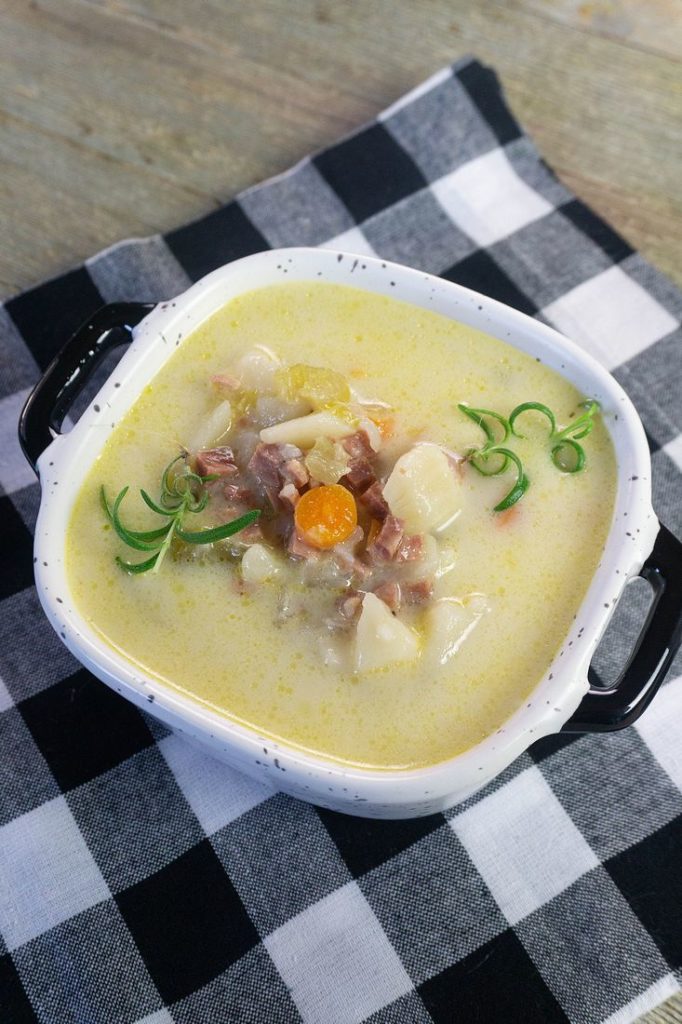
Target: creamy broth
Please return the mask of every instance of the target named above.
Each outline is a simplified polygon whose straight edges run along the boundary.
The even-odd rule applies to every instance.
[[[67,534],[68,581],[80,612],[105,642],[167,685],[268,737],[337,761],[380,768],[411,768],[438,763],[463,751],[494,731],[524,702],[558,651],[597,565],[611,521],[616,477],[614,452],[600,416],[583,444],[588,459],[582,473],[560,473],[549,460],[546,421],[530,415],[523,420],[524,438],[513,442],[532,485],[511,512],[496,515],[490,510],[510,488],[513,476],[483,477],[466,465],[460,476],[461,511],[438,539],[452,556],[452,569],[438,581],[437,597],[463,599],[467,609],[483,608],[452,658],[441,666],[424,649],[420,658],[368,673],[355,673],[352,664],[325,665],[316,639],[299,616],[281,616],[281,579],[240,588],[238,566],[208,557],[167,559],[158,574],[126,575],[114,563],[114,555],[129,556],[105,520],[98,496],[101,483],[113,494],[130,484],[126,520],[136,529],[153,529],[160,521],[137,500],[140,486],[157,495],[160,473],[181,445],[186,445],[217,403],[208,379],[234,366],[253,346],[266,345],[286,364],[305,363],[339,370],[364,396],[390,404],[396,423],[396,455],[418,442],[433,442],[459,454],[482,444],[481,429],[457,410],[458,401],[508,414],[518,404],[534,399],[552,408],[560,424],[569,423],[585,396],[540,362],[481,332],[414,306],[347,287],[317,283],[292,283],[257,290],[234,299],[186,338],[112,433],[77,496]],[[406,621],[424,648],[424,610],[411,609]]]

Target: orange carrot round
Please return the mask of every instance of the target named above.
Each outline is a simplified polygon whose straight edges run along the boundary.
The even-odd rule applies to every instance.
[[[357,509],[354,497],[346,488],[338,484],[315,487],[305,493],[298,502],[295,509],[295,522],[298,533],[308,544],[319,549],[327,549],[345,540],[353,531],[357,524]]]

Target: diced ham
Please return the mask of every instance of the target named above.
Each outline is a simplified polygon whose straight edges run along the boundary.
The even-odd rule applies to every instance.
[[[432,556],[431,547],[438,549],[436,541],[414,524],[407,526],[409,519],[392,515],[391,508],[399,509],[384,497],[384,484],[377,476],[377,443],[371,444],[372,432],[362,426],[353,433],[334,435],[336,447],[344,449],[338,472],[348,465],[339,482],[352,491],[362,512],[361,522],[347,539],[329,551],[321,551],[306,542],[295,528],[294,512],[303,493],[320,483],[311,477],[304,456],[308,443],[271,439],[266,443],[253,429],[254,412],[249,422],[240,421],[230,437],[233,447],[223,446],[197,451],[195,463],[197,474],[221,477],[210,490],[218,521],[227,521],[256,506],[266,513],[262,521],[252,524],[235,536],[233,553],[244,553],[246,547],[264,541],[300,564],[289,568],[297,582],[280,608],[280,618],[310,610],[308,604],[319,604],[321,619],[331,631],[348,632],[364,619],[363,604],[382,609],[383,624],[398,625],[400,620],[394,618],[402,607],[429,602],[433,597],[437,563]],[[224,393],[241,390],[241,380],[230,374],[219,374],[212,378],[215,387]],[[276,424],[277,410],[266,404],[279,401],[267,395],[259,397],[258,414],[264,422]],[[461,473],[462,462],[456,454],[445,451],[453,474]],[[326,592],[308,599],[299,595],[300,586]],[[324,618],[337,594],[336,607],[329,618]],[[354,429],[345,421],[341,422],[346,431]]]
[[[464,465],[465,467],[465,459],[459,454],[448,449],[443,448],[451,468],[457,479],[460,480],[462,476]]]
[[[349,488],[354,494],[359,495],[368,489],[376,480],[376,475],[370,461],[374,458],[375,454],[365,430],[360,430],[355,433],[342,439],[340,443],[350,458],[348,472],[342,477],[340,482]]]
[[[351,552],[344,550],[339,550],[334,552],[334,559],[340,571],[353,577],[356,583],[360,583],[366,580],[372,573],[372,568]]]
[[[392,581],[388,581],[383,583],[374,589],[373,593],[389,607],[391,611],[395,614],[400,610],[401,602],[401,586],[398,582]]]
[[[362,605],[363,595],[354,590],[349,593],[342,595],[338,600],[337,607],[341,617],[349,622],[353,621],[359,613]]]
[[[332,550],[332,555],[336,564],[341,572],[353,577],[356,582],[361,582],[371,575],[372,569],[357,556],[356,549],[363,539],[364,535],[361,527],[356,527],[352,534],[343,542],[335,546]]]
[[[388,515],[382,524],[377,534],[367,549],[367,557],[371,563],[390,561],[394,558],[401,544],[403,537],[403,526],[401,521],[392,515]]]
[[[369,463],[365,460],[360,460],[351,466],[348,472],[341,478],[341,482],[356,495],[360,495],[377,479]]]
[[[281,503],[287,506],[292,510],[294,510],[300,498],[300,494],[296,487],[293,483],[287,483],[280,491],[278,496]]]
[[[231,503],[243,503],[253,505],[253,495],[249,488],[240,483],[232,482],[227,482],[222,488],[224,497]]]
[[[357,432],[341,440],[342,446],[352,459],[371,459],[375,454],[368,437],[367,433],[363,430],[358,430]]]
[[[216,374],[211,377],[211,381],[217,390],[232,393],[241,389],[241,383],[240,379],[233,375],[225,373],[223,374]]]
[[[291,483],[299,491],[309,483],[310,477],[307,469],[304,463],[298,457],[285,462],[281,472],[282,477],[287,483]]]
[[[353,577],[356,583],[361,583],[367,580],[372,574],[372,568],[359,558],[355,558],[353,562],[352,569]]]
[[[406,562],[419,560],[423,557],[425,545],[423,535],[412,535],[403,537],[395,556],[397,562]]]
[[[286,479],[283,472],[284,466],[294,460],[302,459],[302,453],[300,449],[293,445],[281,443],[273,444],[259,443],[256,448],[248,464],[247,470],[252,476],[256,486],[263,494],[274,508],[278,508],[278,496],[284,484],[292,481]]]
[[[433,581],[427,579],[411,582],[406,582],[402,584],[402,597],[406,604],[420,604],[430,600],[433,595],[434,587]]]
[[[379,481],[375,481],[359,496],[359,501],[367,510],[372,517],[380,522],[384,520],[389,513],[389,509],[388,505],[383,497],[382,486]]]
[[[237,474],[239,470],[235,462],[233,450],[228,446],[223,446],[199,451],[196,456],[196,472],[202,476],[214,475],[225,476],[232,476]]]
[[[289,555],[295,558],[308,560],[320,558],[320,552],[316,549],[309,545],[300,537],[294,528],[290,535],[287,545],[287,551]]]
[[[236,535],[240,542],[246,545],[250,545],[264,541],[264,536],[260,525],[257,521],[244,528],[239,534]]]

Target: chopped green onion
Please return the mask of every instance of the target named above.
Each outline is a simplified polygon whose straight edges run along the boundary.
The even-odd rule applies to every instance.
[[[565,473],[573,474],[583,470],[586,460],[584,449],[577,442],[588,435],[594,427],[594,417],[601,407],[596,400],[590,399],[580,404],[586,411],[570,424],[558,431],[554,413],[544,404],[532,401],[522,403],[514,408],[508,419],[491,410],[475,409],[463,403],[458,404],[459,410],[478,425],[485,435],[486,441],[482,448],[469,450],[466,454],[466,459],[477,472],[485,476],[496,476],[508,470],[510,461],[517,467],[517,481],[509,492],[494,508],[495,512],[505,511],[520,500],[529,488],[530,482],[517,455],[501,445],[511,436],[525,438],[514,428],[520,416],[529,412],[538,412],[549,421],[550,458],[555,467]],[[493,420],[502,426],[505,436],[500,440],[496,440],[494,431],[488,420]],[[488,460],[494,455],[501,457],[489,468]]]
[[[530,411],[537,411],[546,417],[549,421],[551,429],[550,436],[554,436],[556,429],[556,422],[553,412],[546,406],[537,402],[526,402],[517,406],[512,412],[509,417],[509,422],[511,433],[520,438],[524,438],[524,436],[516,431],[514,425],[519,416]]]
[[[583,438],[590,433],[594,425],[593,417],[600,409],[599,403],[594,400],[589,400],[581,404],[587,411],[581,416],[565,427],[560,431],[556,432],[554,436],[558,439],[565,437],[572,437],[576,440]]]
[[[484,476],[495,476],[504,472],[508,466],[508,458],[501,452],[494,448],[485,448],[480,450],[473,449],[468,453],[467,458],[471,466],[479,473]],[[494,469],[485,469],[485,464],[490,454],[501,456],[501,460]]]
[[[530,486],[530,482],[524,471],[521,461],[516,454],[509,450],[498,446],[477,454],[484,459],[496,454],[504,456],[504,468],[507,468],[511,461],[517,468],[517,479],[512,488],[493,509],[494,512],[500,512],[509,508],[521,499]],[[497,475],[502,470],[497,470],[496,472],[488,475]]]
[[[572,474],[581,471],[584,467],[586,459],[584,449],[575,440],[568,438],[563,438],[560,442],[552,448],[551,455],[552,462],[557,468],[563,472]],[[573,452],[572,461],[566,461],[566,451]]]
[[[510,426],[508,420],[496,412],[489,410],[474,408],[459,402],[458,407],[462,413],[468,417],[482,429],[486,436],[489,445],[504,443],[508,438],[510,434]],[[500,439],[496,439],[492,427],[486,422],[486,418],[492,419],[501,425],[503,431],[503,435]]]

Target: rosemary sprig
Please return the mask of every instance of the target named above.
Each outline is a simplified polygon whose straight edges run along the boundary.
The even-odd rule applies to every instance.
[[[467,460],[481,475],[495,476],[507,471],[511,462],[516,466],[517,478],[512,488],[492,510],[499,512],[511,507],[523,497],[531,484],[520,460],[510,449],[502,446],[510,437],[525,438],[515,427],[520,415],[530,412],[538,412],[548,420],[549,426],[550,458],[555,467],[563,472],[572,474],[582,471],[586,462],[585,450],[578,442],[590,433],[594,425],[594,417],[601,407],[596,400],[588,400],[580,404],[586,410],[582,415],[562,429],[558,429],[555,415],[545,404],[532,401],[522,403],[514,408],[507,419],[499,413],[489,410],[472,408],[460,402],[458,408],[481,428],[487,440],[482,448],[470,449],[465,456]],[[503,436],[496,439],[491,421],[502,428]],[[489,468],[487,464],[490,457],[496,455],[502,457]]]
[[[168,520],[164,525],[150,531],[134,531],[125,526],[120,519],[120,507],[129,489],[127,485],[118,494],[110,506],[104,486],[100,490],[101,502],[106,515],[119,538],[128,546],[140,551],[153,552],[151,557],[141,562],[128,562],[117,556],[115,560],[121,569],[131,574],[139,574],[149,571],[157,574],[174,537],[187,544],[208,544],[230,537],[255,522],[261,514],[259,509],[252,510],[240,517],[224,524],[195,531],[183,530],[183,523],[187,513],[197,514],[205,509],[210,497],[204,485],[218,477],[214,475],[202,476],[192,471],[187,464],[187,453],[181,453],[168,464],[162,474],[159,502],[152,499],[146,491],[141,489],[140,494],[144,502],[152,511]],[[173,468],[182,460],[184,467],[181,471],[173,472]]]

